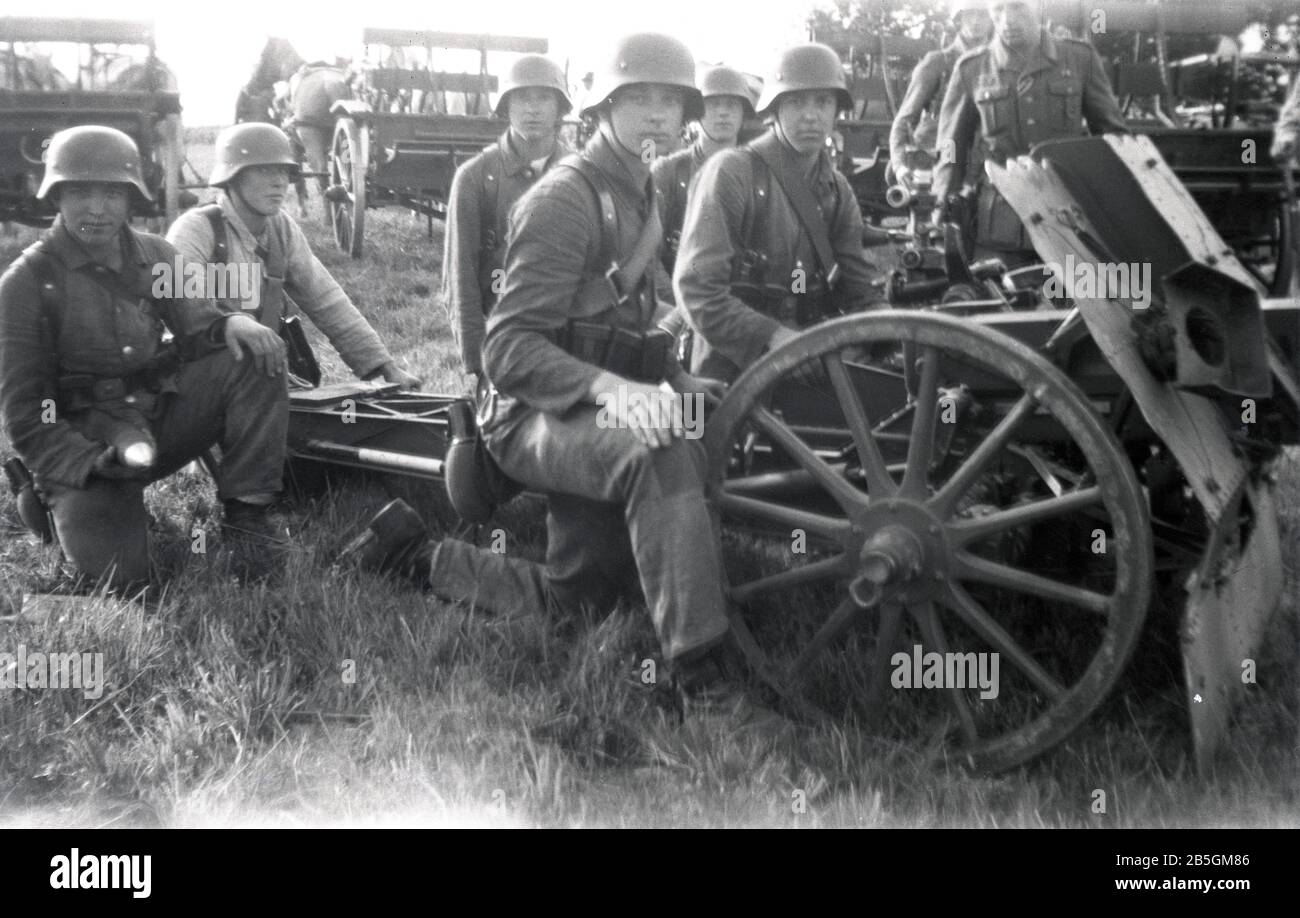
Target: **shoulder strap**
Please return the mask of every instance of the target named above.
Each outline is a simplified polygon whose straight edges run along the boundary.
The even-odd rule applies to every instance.
[[[219,205],[214,203],[204,207],[200,211],[208,221],[213,233],[214,241],[213,247],[209,261],[215,264],[225,264],[228,259],[228,247],[226,226],[224,218]]]
[[[583,157],[576,155],[563,160],[559,165],[568,165],[584,177],[595,192],[601,216],[602,233],[600,263],[609,265],[604,274],[615,286],[620,303],[635,292],[659,249],[664,234],[658,207],[649,206],[646,222],[625,265],[619,265],[616,255],[617,214],[612,192],[605,177],[595,165]]]
[[[612,192],[605,178],[597,167],[579,154],[571,154],[560,161],[557,166],[570,168],[582,175],[595,195],[600,216],[601,234],[599,262],[604,265],[611,266],[616,264],[617,215]]]
[[[56,270],[55,262],[59,257],[48,249],[43,238],[28,248],[26,254],[36,279],[41,306],[41,323],[49,342],[49,349],[57,356],[62,304],[64,300],[64,288],[60,271]]]
[[[802,175],[790,174],[780,162],[774,162],[762,150],[748,147],[752,155],[763,159],[795,211],[813,245],[821,269],[828,285],[832,287],[838,278],[839,270],[830,241],[825,219],[819,212],[818,205]]]

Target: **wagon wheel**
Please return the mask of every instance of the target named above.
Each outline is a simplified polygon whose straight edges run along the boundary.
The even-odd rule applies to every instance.
[[[369,128],[352,118],[345,117],[339,119],[335,127],[330,156],[330,187],[327,197],[330,220],[337,246],[353,258],[361,258],[363,248],[367,169],[369,161]]]
[[[751,663],[788,698],[872,720],[883,711],[930,726],[946,752],[981,770],[998,770],[1019,764],[1057,744],[1086,719],[1116,682],[1139,636],[1152,586],[1152,544],[1145,500],[1131,463],[1078,388],[1043,357],[1012,339],[974,322],[930,313],[893,311],[837,319],[817,327],[768,355],[740,377],[706,425],[710,497],[727,519],[760,523],[770,533],[727,548],[728,597],[745,611],[736,628]],[[998,695],[957,688],[905,693],[897,650],[911,657],[915,643],[926,653],[984,653],[1000,661]],[[821,366],[820,396],[839,413],[838,446],[826,425],[796,424],[780,414],[792,369]],[[895,355],[891,368],[865,355],[901,354],[905,343],[917,362],[907,374]],[[1087,565],[1069,554],[1070,535],[1083,538]],[[910,619],[918,636],[900,648],[895,641]],[[766,449],[769,469],[753,468]],[[875,622],[875,640],[858,625]]]

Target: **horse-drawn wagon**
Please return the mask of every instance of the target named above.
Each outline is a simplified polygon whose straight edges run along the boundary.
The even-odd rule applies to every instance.
[[[387,29],[365,29],[366,63],[360,69],[356,99],[336,102],[333,109],[337,117],[329,159],[330,185],[326,193],[331,224],[338,247],[355,258],[362,256],[366,209],[399,205],[431,219],[443,217],[456,168],[498,137],[504,125],[493,117],[488,96],[497,90],[497,79],[487,71],[487,52],[546,53],[546,39]],[[436,71],[431,68],[434,50],[471,50],[480,53],[478,73]],[[401,66],[415,49],[423,49],[428,58],[424,67]]]
[[[1049,143],[992,174],[1026,223],[1050,272],[1002,297],[1005,276],[987,279],[984,298],[851,315],[816,325],[747,369],[708,418],[709,495],[724,520],[727,574],[736,630],[755,672],[795,711],[810,717],[878,719],[881,729],[922,723],[929,749],[989,771],[1015,766],[1061,742],[1099,707],[1124,673],[1148,619],[1181,649],[1189,730],[1198,761],[1205,762],[1223,737],[1244,670],[1279,602],[1284,575],[1277,512],[1277,469],[1286,445],[1300,443],[1300,299],[1266,298],[1266,288],[1239,261],[1147,137],[1107,137]],[[297,469],[339,464],[440,480],[449,470],[458,399],[345,387],[294,395],[290,441]],[[975,662],[991,662],[992,684],[976,682]],[[1084,285],[1073,264],[1101,274]]]
[[[0,17],[0,113],[0,220],[47,226],[53,215],[34,198],[44,173],[43,152],[51,136],[66,127],[89,124],[112,126],[130,135],[141,151],[144,179],[155,201],[141,216],[163,218],[169,223],[182,209],[181,171],[184,155],[180,98],[171,75],[156,57],[153,24],[141,21]],[[76,69],[75,79],[63,74],[58,65],[63,58]]]

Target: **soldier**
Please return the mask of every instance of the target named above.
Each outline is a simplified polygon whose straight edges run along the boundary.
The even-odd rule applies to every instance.
[[[1083,121],[1091,133],[1128,132],[1099,55],[1091,46],[1078,40],[1054,38],[1042,30],[1037,5],[1026,0],[988,0],[995,36],[986,46],[961,56],[946,90],[939,121],[938,140],[939,156],[934,191],[937,201],[963,191],[963,182],[975,185],[975,258],[1000,257],[1011,269],[1039,261],[1016,214],[983,174],[973,175],[967,155],[978,134],[983,141],[985,155],[998,161],[1024,154],[1043,141],[1084,135]]]
[[[492,611],[609,609],[619,594],[639,580],[663,650],[689,703],[719,710],[742,698],[720,660],[729,627],[725,612],[719,539],[703,494],[706,457],[702,440],[686,438],[681,423],[658,423],[647,407],[663,400],[665,378],[678,393],[703,392],[708,384],[683,372],[655,332],[657,250],[661,235],[650,176],[650,162],[673,145],[685,118],[698,117],[702,107],[691,54],[681,42],[664,34],[638,33],[622,39],[596,80],[583,113],[598,119],[599,130],[583,151],[546,173],[511,212],[502,296],[488,320],[484,352],[485,372],[499,391],[485,409],[484,435],[491,454],[510,478],[549,497],[547,560],[544,567],[450,539],[430,543],[420,519],[400,501],[386,506],[352,547],[365,567],[401,571],[450,600],[472,600]]]
[[[1271,157],[1280,167],[1286,164],[1294,165],[1300,145],[1300,78],[1293,77],[1293,82],[1285,102],[1280,110],[1270,151]]]
[[[862,252],[862,216],[850,184],[832,163],[826,147],[838,112],[851,109],[852,103],[839,57],[826,45],[805,43],[782,52],[757,106],[770,123],[770,130],[744,146],[720,152],[702,165],[688,202],[674,280],[678,304],[685,310],[698,337],[692,357],[693,374],[729,380],[768,350],[795,336],[796,330],[838,313],[863,309],[874,300],[869,266]]]
[[[509,119],[509,127],[496,142],[458,168],[450,192],[443,262],[443,298],[460,351],[465,372],[477,377],[482,371],[482,349],[487,317],[502,287],[506,229],[511,208],[539,177],[568,152],[557,138],[561,120],[572,108],[563,73],[557,65],[541,55],[525,55],[518,58],[507,75],[496,108],[496,116]]]
[[[403,386],[419,385],[420,379],[399,367],[371,326],[312,251],[299,225],[280,209],[291,181],[299,171],[288,137],[277,126],[261,123],[243,123],[223,130],[216,140],[216,158],[209,183],[221,190],[217,203],[183,214],[170,228],[167,238],[188,262],[256,266],[260,282],[247,291],[208,291],[221,297],[217,303],[228,311],[243,311],[278,334],[283,319],[292,315],[295,303],[326,336],[353,372],[363,379],[379,378]]]
[[[890,164],[896,178],[905,185],[910,184],[910,174],[905,155],[910,146],[934,154],[935,150],[939,107],[955,64],[961,56],[987,42],[992,28],[985,0],[951,0],[949,7],[951,21],[957,31],[951,43],[942,50],[929,52],[917,65],[912,74],[906,93],[893,122],[890,137]]]
[[[655,161],[652,171],[665,239],[662,255],[666,269],[672,273],[686,207],[687,194],[692,178],[704,161],[718,151],[735,147],[744,121],[754,116],[754,98],[743,74],[725,65],[706,69],[700,76],[698,85],[703,97],[704,113],[699,122],[699,136],[694,144]]]
[[[138,149],[129,136],[109,127],[83,126],[60,131],[51,141],[38,198],[52,202],[59,211],[53,225],[8,268],[0,282],[0,409],[7,437],[33,474],[65,556],[83,574],[122,589],[149,579],[149,518],[141,498],[146,484],[170,474],[217,442],[224,453],[217,478],[226,532],[251,552],[265,553],[281,536],[265,512],[281,486],[288,418],[283,345],[278,337],[246,316],[225,314],[207,299],[182,299],[181,279],[159,286],[178,263],[176,250],[162,238],[130,228],[131,208],[152,200],[144,183]],[[164,330],[174,335],[175,351],[163,344]]]

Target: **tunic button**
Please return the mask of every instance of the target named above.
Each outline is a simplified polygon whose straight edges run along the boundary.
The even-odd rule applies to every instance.
[[[1026,100],[1025,100],[1027,104],[1033,103],[1034,100],[1032,96],[1026,97]]]
[[[133,405],[137,402],[136,396],[132,395],[125,396],[124,402],[129,405]]]
[[[134,348],[129,345],[122,347],[122,352],[124,356],[131,356],[134,352]]]
[[[1036,123],[1034,118],[1028,118],[1027,120],[1027,124],[1029,125],[1033,125]]]

